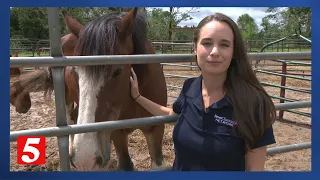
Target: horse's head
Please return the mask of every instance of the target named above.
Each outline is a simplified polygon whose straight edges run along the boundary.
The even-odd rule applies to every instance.
[[[17,81],[10,85],[10,102],[15,108],[16,112],[21,113],[27,113],[28,111],[31,107],[31,100],[29,92],[25,91],[25,90],[21,84],[20,81]],[[19,77],[21,74],[21,70],[18,68],[10,68],[10,75],[17,76],[13,78],[19,78]],[[14,53],[10,54],[10,57],[18,57],[18,53],[16,50]]]
[[[64,14],[65,20],[68,28],[72,33],[77,42],[75,47],[74,54],[78,56],[101,55],[120,55],[141,54],[145,52],[144,48],[146,37],[146,23],[143,15],[138,13],[136,7],[127,13],[109,13],[90,22],[85,26],[81,26],[76,20]],[[134,103],[130,94],[130,83],[129,78],[131,74],[131,65],[123,65],[118,65],[84,66],[75,67],[79,77],[79,107],[77,124],[82,124],[106,121],[117,120],[123,110],[130,107]],[[74,135],[74,145],[70,150],[72,163],[80,170],[100,170],[110,161],[111,142],[110,140],[111,132],[107,131],[97,132],[78,134]]]
[[[10,56],[14,57],[18,57],[18,51],[16,50],[9,56],[12,57]]]
[[[19,81],[16,82],[14,82],[10,87],[10,102],[15,108],[16,112],[21,113],[27,113],[28,111],[31,107],[31,99],[28,91],[27,93]]]

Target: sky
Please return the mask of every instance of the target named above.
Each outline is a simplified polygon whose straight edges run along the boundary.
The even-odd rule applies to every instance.
[[[185,21],[180,23],[179,26],[186,26],[184,25],[190,26],[194,25],[197,26],[197,25],[200,21],[202,19],[206,16],[212,14],[216,12],[220,12],[225,14],[230,17],[236,22],[239,16],[243,14],[248,13],[255,21],[259,28],[259,29],[263,28],[260,25],[262,21],[262,18],[268,15],[268,14],[264,12],[266,11],[268,7],[200,7],[198,10],[199,12],[189,14],[193,17],[193,19],[189,21]],[[190,7],[183,7],[182,6],[181,11],[187,11],[191,9]],[[165,7],[161,9],[169,11],[169,8]]]

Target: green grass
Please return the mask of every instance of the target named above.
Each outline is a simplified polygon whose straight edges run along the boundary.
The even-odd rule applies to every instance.
[[[18,54],[19,57],[28,57],[33,56],[37,57],[38,56],[37,52],[34,52],[34,56],[32,52],[33,51],[19,51]],[[39,55],[44,56],[49,56],[49,52],[48,51],[44,51]],[[10,52],[13,53],[13,51]]]
[[[299,48],[293,49],[294,48],[288,50],[290,51],[287,50],[289,49],[284,49],[283,53],[284,52],[306,52],[307,50],[307,52],[311,51],[311,48],[305,48],[300,50]],[[184,51],[173,51],[168,50],[162,54],[190,54],[190,52]],[[264,53],[265,52],[277,52],[277,49],[265,49]],[[260,52],[260,49],[256,48],[252,48],[250,52],[248,53],[256,52]],[[156,49],[156,53],[160,53],[160,54],[162,53],[161,49],[157,50]],[[280,48],[278,52],[282,52]],[[249,52],[249,49],[248,50]]]

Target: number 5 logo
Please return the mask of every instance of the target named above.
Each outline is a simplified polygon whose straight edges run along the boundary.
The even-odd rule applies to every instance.
[[[17,163],[20,164],[45,164],[46,162],[46,153],[45,149],[46,147],[45,137],[41,136],[19,136],[17,140]]]

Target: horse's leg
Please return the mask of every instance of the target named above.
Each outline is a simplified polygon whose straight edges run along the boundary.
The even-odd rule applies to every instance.
[[[149,127],[141,128],[142,132],[143,132],[146,139],[151,159],[151,168],[154,169],[161,168],[165,166],[164,162],[163,161],[162,144],[163,140],[164,130],[165,125],[164,124],[162,125],[156,125]]]
[[[76,120],[77,116],[76,118],[73,114],[74,112],[74,102],[69,100],[66,97],[66,102],[67,114],[66,112],[67,117],[67,121],[68,125],[72,125],[75,124]],[[72,135],[69,135],[69,155],[70,153],[70,156],[73,151],[73,144],[74,134],[70,134]]]
[[[118,170],[121,171],[132,171],[134,170],[134,166],[132,161],[131,160],[128,150],[128,138],[129,132],[125,130],[116,130],[112,132],[111,140],[112,139],[116,152],[118,159]]]

